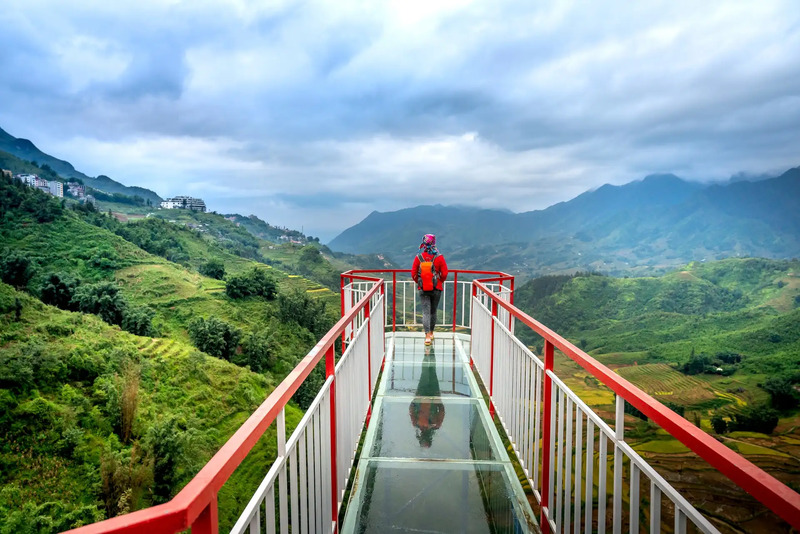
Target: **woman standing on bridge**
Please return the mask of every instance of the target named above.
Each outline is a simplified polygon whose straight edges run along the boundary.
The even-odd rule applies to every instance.
[[[423,319],[423,325],[425,332],[425,345],[431,345],[437,317],[437,310],[443,288],[448,272],[447,266],[444,256],[440,254],[436,246],[435,234],[424,234],[420,248],[420,252],[415,256],[412,266],[412,276],[418,287],[422,307]]]

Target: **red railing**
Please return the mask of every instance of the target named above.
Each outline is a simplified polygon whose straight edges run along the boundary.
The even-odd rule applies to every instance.
[[[398,275],[406,275],[410,280],[411,276],[411,269],[356,269],[340,274],[340,289],[342,314],[345,310],[345,288],[348,283],[359,280],[373,280],[369,275],[383,277],[387,283],[391,281],[392,310],[392,332],[396,331],[397,325],[397,311],[396,307],[397,299]],[[475,280],[479,280],[484,283],[496,283],[501,285],[508,284],[512,304],[515,285],[514,276],[498,271],[469,270],[461,269],[450,269],[448,275],[453,274],[453,287],[455,288],[453,298],[451,327],[454,332],[457,327],[456,315],[457,316],[459,274],[473,279],[461,282],[468,284]],[[387,278],[391,274],[391,280]]]
[[[800,495],[784,484],[724,445],[635,386],[545,326],[500,297],[481,281],[474,281],[475,295],[479,292],[490,300],[492,317],[496,317],[498,308],[504,309],[515,319],[531,329],[544,339],[543,449],[542,466],[551,466],[553,452],[548,444],[552,444],[551,427],[553,378],[554,348],[575,362],[618,395],[664,429],[716,469],[771,510],[796,529],[800,529]],[[544,510],[553,503],[548,502],[549,491],[541,491],[541,505],[542,509],[541,526],[545,532],[550,532],[550,523],[544,515]],[[542,469],[542,489],[549,488],[551,474],[548,469]],[[492,331],[492,360],[489,383],[493,383],[494,365],[494,321]]]
[[[247,420],[187,485],[170,502],[68,531],[75,534],[124,533],[176,533],[191,527],[193,534],[216,534],[218,530],[217,494],[264,433],[273,423],[303,382],[324,356],[327,378],[334,375],[335,342],[359,313],[368,309],[371,298],[386,287],[376,277],[372,282],[377,282],[353,308],[349,310],[275,389]],[[333,524],[338,520],[337,492],[336,488],[335,407],[334,380],[331,386],[332,454],[332,466]]]

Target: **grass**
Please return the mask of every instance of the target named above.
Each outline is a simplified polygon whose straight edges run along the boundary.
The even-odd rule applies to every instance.
[[[657,440],[652,440],[637,444],[633,448],[638,452],[644,452],[664,454],[682,454],[690,452],[689,449],[676,439],[659,439]]]

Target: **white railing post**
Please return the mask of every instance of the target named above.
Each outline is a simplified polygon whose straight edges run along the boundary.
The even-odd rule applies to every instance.
[[[614,448],[614,473],[613,492],[612,496],[613,502],[613,534],[621,534],[622,518],[622,496],[623,456],[619,443],[624,441],[624,416],[625,402],[624,398],[618,395],[616,399],[615,433]]]

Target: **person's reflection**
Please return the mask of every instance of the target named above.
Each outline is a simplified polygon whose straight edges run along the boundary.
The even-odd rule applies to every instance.
[[[432,345],[427,345],[425,349],[420,379],[416,391],[416,396],[409,406],[409,413],[412,424],[416,429],[416,437],[422,447],[427,448],[431,447],[435,431],[441,427],[445,414],[445,407],[441,400],[439,383],[436,371],[436,358]]]

